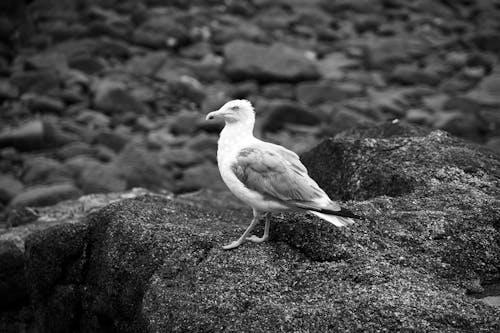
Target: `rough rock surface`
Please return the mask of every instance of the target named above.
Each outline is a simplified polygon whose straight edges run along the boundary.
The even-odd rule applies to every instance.
[[[500,328],[500,310],[467,295],[500,278],[499,183],[500,159],[490,151],[467,144],[442,132],[413,131],[414,135],[399,136],[399,129],[383,127],[326,141],[303,157],[312,174],[333,197],[353,199],[343,205],[365,218],[348,228],[338,229],[313,217],[302,214],[285,214],[272,217],[270,243],[246,244],[231,252],[222,251],[221,246],[239,236],[248,222],[250,212],[225,195],[207,192],[175,198],[149,194],[113,203],[78,220],[61,216],[58,221],[68,221],[28,236],[26,242],[26,277],[34,306],[35,324],[41,332],[89,331],[152,332],[209,332],[218,331],[239,332],[340,331],[345,332],[380,331],[497,332]],[[99,203],[83,200],[83,205],[99,207]],[[332,186],[336,181],[343,189]]]

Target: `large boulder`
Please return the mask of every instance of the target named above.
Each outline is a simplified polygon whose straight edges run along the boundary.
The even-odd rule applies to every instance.
[[[312,175],[332,197],[353,199],[343,205],[365,217],[349,228],[340,229],[306,214],[284,214],[272,218],[270,242],[261,244],[248,243],[229,253],[220,246],[237,238],[249,222],[250,212],[224,194],[204,192],[180,198],[146,195],[113,203],[75,223],[61,224],[29,236],[26,244],[27,280],[32,293],[37,329],[42,332],[91,331],[152,332],[167,331],[171,332],[232,331],[244,332],[295,331],[324,332],[394,331],[493,332],[500,330],[500,311],[466,294],[500,277],[499,184],[500,159],[490,152],[453,138],[443,132],[412,131],[413,136],[400,136],[403,131],[384,127],[326,141],[302,157]]]

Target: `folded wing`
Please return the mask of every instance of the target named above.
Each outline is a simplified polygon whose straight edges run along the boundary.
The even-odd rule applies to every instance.
[[[232,170],[240,181],[248,188],[259,193],[269,199],[277,201],[288,206],[343,216],[345,214],[352,215],[341,209],[338,204],[330,200],[328,196],[308,174],[307,170],[295,153],[277,145],[262,142],[243,149],[238,154],[236,160],[232,165]]]

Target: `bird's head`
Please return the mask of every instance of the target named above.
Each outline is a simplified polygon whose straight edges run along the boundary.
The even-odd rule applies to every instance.
[[[251,103],[247,100],[231,100],[223,105],[219,110],[211,112],[206,116],[206,120],[219,119],[223,119],[227,123],[236,123],[238,122],[251,123],[253,124],[255,120],[255,112],[253,107]]]

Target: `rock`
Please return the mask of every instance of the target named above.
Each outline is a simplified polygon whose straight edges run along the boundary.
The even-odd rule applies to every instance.
[[[218,167],[215,164],[208,162],[201,164],[190,167],[184,170],[183,174],[182,179],[178,181],[175,192],[180,193],[190,192],[198,190],[205,188],[207,189],[222,190],[226,189],[226,185],[222,181]]]
[[[85,142],[74,142],[66,145],[58,149],[55,154],[58,158],[64,161],[65,160],[81,155],[85,155],[92,156],[97,155],[97,149],[93,147],[89,144]]]
[[[20,72],[14,72],[10,78],[10,82],[15,86],[22,92],[31,92],[43,94],[47,93],[51,91],[55,91],[59,89],[60,84],[60,80],[59,76],[55,71],[46,69],[42,69],[40,70],[36,70]]]
[[[62,130],[57,123],[49,119],[43,120],[34,120],[28,121],[18,127],[11,128],[7,128],[0,132],[0,147],[14,147],[21,150],[34,150],[44,148],[56,147],[79,139],[74,134],[68,133]]]
[[[307,83],[302,83],[297,85],[296,95],[299,102],[309,105],[316,105],[324,103],[333,103],[354,97],[362,96],[363,90],[360,85],[352,83],[341,83],[330,81],[321,81],[323,82]]]
[[[170,91],[173,95],[179,98],[184,98],[200,106],[205,97],[205,93],[202,85],[199,81],[192,77],[186,75],[182,75],[174,80],[172,80],[168,83]]]
[[[11,241],[6,241],[2,240],[0,243],[0,267],[3,267],[0,271],[0,298],[3,300],[0,303],[0,311],[12,310],[28,303],[29,302],[29,298],[24,271],[25,258],[22,251]]]
[[[73,177],[77,178],[80,173],[84,170],[92,169],[100,164],[100,161],[93,157],[82,155],[80,156],[76,156],[65,161],[64,164],[70,171],[73,176]]]
[[[111,149],[116,152],[120,152],[130,139],[129,137],[117,131],[105,130],[101,130],[95,137],[96,142],[105,146]]]
[[[363,127],[367,127],[375,124],[374,120],[361,113],[357,111],[345,108],[343,108],[336,112],[331,121],[331,126],[335,133],[352,128]]]
[[[268,46],[242,41],[235,41],[226,45],[224,49],[225,59],[224,71],[231,79],[238,80],[246,80],[253,79],[263,82],[279,81],[286,82],[297,82],[299,81],[318,78],[319,74],[313,61],[306,57],[305,52],[282,44],[275,44]]]
[[[47,185],[43,185],[26,188],[23,192],[14,197],[10,203],[10,206],[14,207],[37,206],[47,206],[52,205],[64,200],[79,198],[83,193],[71,183],[58,183],[60,184]]]
[[[335,52],[327,55],[322,59],[318,63],[318,69],[321,75],[325,79],[339,80],[345,77],[345,71],[359,66],[359,63],[356,59],[347,57],[344,53],[339,52]]]
[[[76,121],[85,125],[93,129],[98,128],[105,128],[109,126],[111,121],[109,116],[105,115],[99,111],[89,110],[84,110],[79,112],[77,118],[76,116]]]
[[[345,0],[330,1],[326,0],[323,0],[319,2],[323,8],[328,11],[334,14],[344,11],[351,10],[357,13],[372,13],[377,12],[383,9],[382,5],[383,1],[357,0],[353,1]]]
[[[9,81],[5,80],[0,80],[0,98],[1,100],[6,99],[14,99],[18,97],[19,93],[19,92],[18,88],[10,83]]]
[[[125,88],[121,83],[108,80],[103,80],[98,83],[95,88],[94,105],[95,108],[112,114],[115,113],[124,113],[128,111],[138,113],[136,114],[141,114],[145,113],[147,109],[145,105],[134,98]]]
[[[182,167],[193,166],[191,165],[197,164],[201,162],[203,158],[202,154],[201,154],[190,149],[182,148],[168,148],[163,150],[161,154],[162,158],[161,164],[164,166],[176,165]]]
[[[500,37],[498,31],[490,30],[486,30],[482,31],[479,31],[472,34],[467,38],[469,42],[473,43],[480,49],[484,51],[488,51],[499,54],[500,50]]]
[[[91,75],[99,73],[105,69],[105,64],[102,59],[90,56],[91,55],[83,55],[74,57],[69,61],[68,65],[72,68],[80,71],[86,74]]]
[[[9,175],[2,174],[0,177],[0,202],[7,204],[11,199],[21,192],[24,187],[22,183],[13,176]]]
[[[261,125],[264,132],[267,131],[274,132],[280,130],[288,123],[307,125],[313,126],[319,124],[321,120],[319,116],[300,105],[295,103],[286,102],[274,102],[262,107],[265,117],[262,121]]]
[[[6,218],[6,225],[10,228],[24,225],[29,224],[38,220],[39,216],[32,208],[26,207],[22,207],[18,208],[12,208],[7,211]]]
[[[470,113],[455,111],[450,111],[446,112],[438,112],[435,116],[435,120],[434,127],[445,130],[454,135],[474,140],[478,140],[487,129],[487,125],[476,115],[474,113]]]
[[[106,164],[98,163],[89,168],[82,169],[77,179],[77,183],[84,193],[96,193],[119,192],[124,191],[127,187],[127,181],[121,177],[119,168],[115,165],[111,163]]]
[[[498,184],[500,160],[481,148],[467,144],[438,131],[425,135],[425,131],[411,127],[412,136],[400,137],[397,133],[408,134],[408,127],[391,124],[391,131],[387,126],[371,128],[354,136],[327,140],[310,152],[302,156],[311,173],[332,196],[357,199],[344,205],[366,218],[348,228],[340,229],[303,214],[286,214],[272,218],[270,242],[258,245],[249,243],[231,252],[222,251],[220,246],[240,235],[249,217],[241,208],[230,208],[214,194],[174,199],[149,194],[145,196],[113,203],[93,214],[81,223],[60,225],[31,236],[26,241],[27,273],[39,328],[48,331],[65,331],[76,328],[81,331],[99,331],[104,329],[127,332],[158,331],[217,331],[221,326],[230,331],[257,332],[282,331],[352,331],[354,326],[363,331],[403,331],[407,329],[465,332],[473,330],[494,331],[499,327],[500,311],[464,294],[471,281],[499,278]]]
[[[396,83],[407,85],[428,85],[433,86],[437,85],[440,81],[440,77],[436,73],[432,71],[428,71],[423,68],[420,68],[414,65],[401,64],[396,66],[393,70],[390,75],[390,80]]]
[[[20,98],[25,101],[30,109],[35,112],[54,112],[59,114],[63,112],[65,107],[64,103],[58,98],[30,93],[31,94],[25,94]]]
[[[425,41],[413,37],[400,35],[393,37],[386,37],[371,39],[367,40],[364,44],[366,48],[366,61],[365,65],[369,68],[383,68],[392,66],[396,63],[403,63],[410,62],[415,57],[425,55],[429,50],[429,46]]]
[[[478,86],[467,94],[467,98],[471,99],[478,104],[484,106],[500,106],[500,68],[497,71],[486,77],[480,82]]]
[[[114,165],[118,170],[120,176],[127,181],[127,187],[143,187],[155,190],[162,190],[170,188],[170,177],[166,170],[162,168],[158,154],[148,151],[146,147],[141,144],[131,142],[124,147],[117,157],[115,161],[113,161]]]
[[[25,160],[24,164],[24,169],[22,178],[24,183],[31,185],[42,184],[51,184],[69,181],[72,179],[70,171],[61,163],[53,159],[45,157],[36,157]]]
[[[163,48],[167,47],[176,48],[187,44],[191,41],[187,30],[180,24],[173,19],[172,15],[163,15],[161,16],[153,16],[146,21],[136,30],[135,30],[132,38],[137,43],[148,47],[157,48]]]

